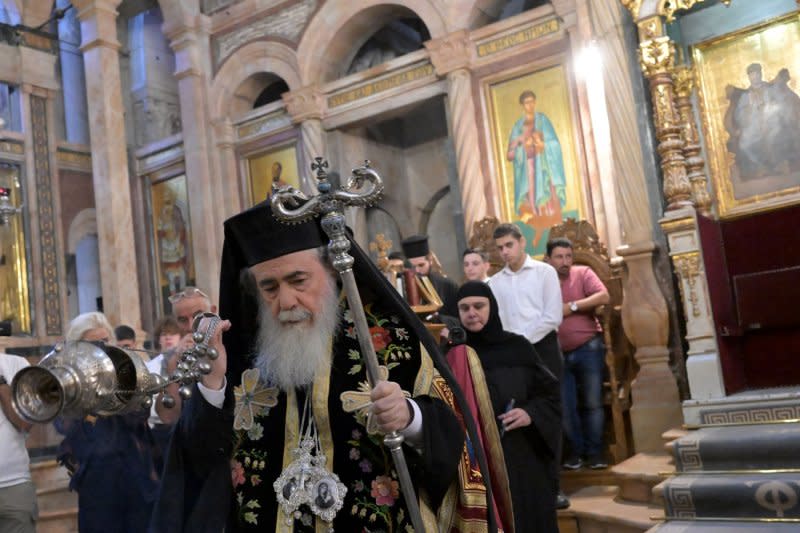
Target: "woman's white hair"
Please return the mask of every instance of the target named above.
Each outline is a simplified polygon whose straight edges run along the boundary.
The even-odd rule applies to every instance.
[[[103,328],[107,330],[111,339],[114,339],[114,330],[110,323],[104,314],[100,312],[89,312],[78,315],[71,321],[65,337],[67,342],[82,340],[83,336],[90,330],[98,328]]]

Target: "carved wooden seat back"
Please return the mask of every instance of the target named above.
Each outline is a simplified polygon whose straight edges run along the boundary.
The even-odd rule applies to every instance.
[[[623,297],[622,275],[624,267],[621,258],[610,259],[605,245],[601,243],[595,230],[589,222],[584,220],[568,219],[562,223],[551,228],[549,238],[566,237],[573,243],[573,263],[590,266],[609,290],[610,303],[597,309],[597,314],[603,328],[606,347],[606,364],[609,374],[607,383],[605,402],[611,412],[611,423],[608,428],[610,454],[616,464],[633,454],[629,412],[631,383],[635,375],[633,347],[623,331],[621,319],[621,308]]]
[[[494,230],[501,222],[495,217],[489,216],[475,222],[474,221],[472,234],[469,239],[468,247],[481,249],[488,254],[491,266],[489,272],[489,276],[493,275],[503,268],[504,263],[497,249],[493,235]]]

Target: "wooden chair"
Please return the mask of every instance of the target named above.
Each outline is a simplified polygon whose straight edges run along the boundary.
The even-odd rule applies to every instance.
[[[636,374],[635,361],[633,357],[634,349],[623,330],[621,318],[621,308],[623,297],[623,288],[622,283],[624,266],[621,258],[609,259],[607,249],[599,240],[597,233],[589,222],[584,220],[567,219],[563,223],[552,227],[549,234],[550,239],[561,237],[569,238],[573,245],[573,263],[589,266],[598,276],[609,291],[610,301],[608,305],[599,306],[596,312],[602,326],[607,350],[605,359],[608,373],[608,380],[605,384],[605,395],[604,402],[609,413],[610,423],[606,423],[606,439],[611,457],[616,464],[632,455],[632,437],[629,411],[631,404],[631,383]]]
[[[491,266],[489,272],[489,276],[493,275],[503,268],[504,263],[497,249],[493,236],[494,229],[501,223],[496,217],[489,216],[473,223],[473,231],[468,243],[470,248],[479,248],[488,254]]]

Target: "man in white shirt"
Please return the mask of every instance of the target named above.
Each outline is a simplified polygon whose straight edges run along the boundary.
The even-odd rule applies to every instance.
[[[494,231],[494,239],[505,265],[503,269],[490,278],[488,282],[498,302],[500,316],[504,329],[524,336],[532,343],[548,368],[560,379],[562,373],[563,361],[557,338],[557,330],[563,319],[560,284],[556,270],[548,264],[530,258],[525,251],[526,242],[518,227],[512,224],[501,224]]]
[[[488,283],[497,299],[501,321],[504,329],[524,336],[531,342],[547,367],[560,381],[563,373],[563,357],[558,343],[557,330],[563,319],[563,314],[560,282],[556,270],[548,264],[532,259],[525,251],[526,241],[516,225],[506,223],[498,226],[493,234],[497,248],[505,263],[505,267],[489,279]],[[560,490],[557,494],[557,506],[560,510],[569,506],[569,502]],[[560,452],[554,464],[561,465]]]
[[[25,444],[25,440],[31,424],[20,417],[12,406],[10,384],[15,374],[23,368],[29,366],[28,362],[22,357],[0,353],[0,533],[34,533],[37,514],[36,491],[31,479],[29,464],[29,458]]]

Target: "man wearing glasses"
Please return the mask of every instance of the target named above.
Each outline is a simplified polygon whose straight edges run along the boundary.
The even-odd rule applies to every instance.
[[[216,306],[213,305],[210,298],[201,290],[196,287],[188,286],[181,291],[170,296],[169,301],[172,307],[172,314],[176,319],[180,327],[182,336],[185,337],[192,334],[192,325],[194,317],[198,314],[206,312],[216,312]]]
[[[206,293],[196,287],[188,286],[181,291],[170,296],[169,301],[172,307],[172,313],[180,327],[181,340],[175,350],[177,354],[193,346],[192,333],[192,325],[195,316],[207,312],[216,312],[216,307]],[[155,416],[150,419],[154,426],[154,432],[160,426],[170,427],[180,418],[182,401],[178,391],[178,383],[168,385],[167,391],[175,400],[175,405],[170,408],[165,407],[158,397],[154,403]],[[164,354],[161,354],[147,363],[149,371],[160,373]],[[175,370],[179,357],[172,357],[167,363],[166,374],[169,375]],[[160,419],[160,424],[155,420]]]

